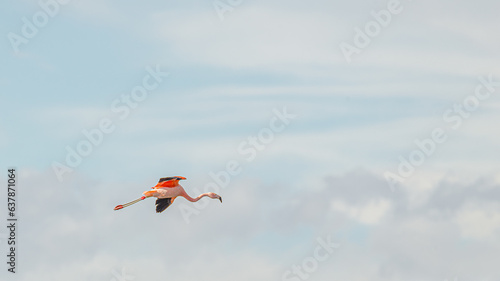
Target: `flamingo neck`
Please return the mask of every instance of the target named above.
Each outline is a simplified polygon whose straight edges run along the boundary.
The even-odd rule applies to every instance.
[[[196,202],[202,198],[209,195],[207,194],[209,193],[204,193],[195,198],[193,198],[186,193],[185,192],[181,195],[184,197],[189,201],[192,202]]]

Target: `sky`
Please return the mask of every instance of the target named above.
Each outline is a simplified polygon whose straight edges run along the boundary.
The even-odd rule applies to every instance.
[[[16,169],[16,274],[5,261],[0,271],[0,280],[102,280],[106,281],[179,280],[351,280],[499,281],[500,277],[500,174],[499,166],[500,76],[499,1],[328,0],[305,1],[217,0],[204,1],[20,0],[0,3],[0,100],[1,202],[0,252],[7,262],[9,229],[7,206],[8,169]],[[195,204],[180,198],[162,214],[155,213],[153,198],[117,212],[112,207],[135,199],[166,176],[185,176],[181,183],[191,197],[207,191],[219,193],[224,202],[204,198]]]

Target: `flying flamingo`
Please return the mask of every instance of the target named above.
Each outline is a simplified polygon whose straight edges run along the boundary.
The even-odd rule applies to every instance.
[[[143,200],[149,197],[156,197],[157,199],[155,203],[156,207],[156,212],[161,213],[173,203],[176,197],[181,196],[185,198],[191,202],[196,202],[203,197],[207,196],[213,199],[218,199],[222,202],[221,196],[211,192],[204,193],[195,198],[190,197],[179,183],[179,180],[186,180],[186,178],[181,176],[176,176],[174,177],[169,177],[161,178],[156,186],[152,187],[152,190],[144,192],[142,197],[128,203],[121,205],[117,205],[113,210],[119,210],[134,204]]]

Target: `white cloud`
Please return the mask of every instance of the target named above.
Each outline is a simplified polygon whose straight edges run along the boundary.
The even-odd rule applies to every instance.
[[[368,204],[360,206],[351,206],[340,200],[334,200],[331,206],[334,211],[337,211],[345,214],[353,219],[357,220],[362,223],[371,225],[379,223],[389,211],[391,207],[390,201],[386,200],[372,200],[368,202]]]
[[[205,11],[176,10],[159,12],[154,15],[151,25],[156,26],[152,34],[161,34],[161,38],[183,61],[237,70],[256,69],[266,72],[274,72],[294,74],[301,77],[316,77],[334,73],[331,79],[337,80],[342,77],[353,78],[352,69],[357,73],[358,81],[368,79],[376,75],[380,75],[387,71],[387,75],[394,75],[394,69],[451,75],[458,77],[465,75],[477,76],[479,72],[494,70],[496,57],[485,57],[481,55],[482,48],[497,44],[494,29],[487,27],[495,25],[480,25],[472,19],[450,17],[443,19],[442,15],[433,13],[429,17],[427,5],[418,3],[408,4],[404,11],[393,20],[388,28],[378,37],[373,38],[373,43],[362,52],[351,65],[347,64],[338,46],[343,41],[351,41],[355,33],[354,28],[362,26],[371,19],[370,12],[373,6],[366,3],[366,7],[343,3],[343,10],[355,9],[366,16],[353,17],[341,12],[337,3],[323,3],[322,9],[308,5],[299,9],[307,9],[307,13],[294,9],[277,9],[266,3],[244,3],[228,19],[222,22],[212,13]],[[443,36],[453,34],[453,42],[449,44],[443,41]],[[453,5],[458,6],[462,3],[449,2],[443,5]],[[481,28],[481,35],[476,34],[477,27]],[[491,24],[494,20],[490,14],[488,19]]]
[[[153,34],[160,34],[167,44],[174,47],[175,51],[185,60],[235,69],[240,69],[256,67],[261,68],[282,68],[283,71],[286,66],[298,67],[297,62],[304,63],[318,63],[323,64],[339,61],[335,53],[330,50],[333,40],[332,26],[324,25],[324,21],[332,22],[336,21],[324,14],[318,13],[306,14],[298,12],[271,10],[264,7],[246,7],[239,8],[238,15],[231,18],[231,22],[221,23],[218,18],[211,13],[179,11],[160,12],[154,16],[154,23],[157,27]]]
[[[481,268],[483,275],[496,276],[490,264],[481,265],[483,259],[474,248],[456,248],[462,238],[474,238],[469,242],[478,247],[488,246],[492,249],[484,253],[485,257],[493,258],[495,249],[500,248],[496,234],[499,230],[498,204],[493,202],[499,181],[482,180],[465,185],[442,178],[416,205],[411,206],[410,190],[389,191],[384,180],[363,171],[357,171],[341,176],[333,177],[324,182],[323,188],[314,190],[298,184],[290,186],[271,185],[246,177],[233,179],[230,188],[221,190],[225,203],[206,201],[210,204],[187,225],[177,205],[191,203],[178,201],[164,213],[155,215],[152,199],[120,211],[112,211],[113,206],[131,199],[148,187],[136,183],[115,181],[106,183],[89,179],[78,172],[61,185],[50,175],[34,171],[22,171],[20,180],[24,187],[20,195],[24,227],[18,231],[23,245],[18,255],[24,257],[23,280],[31,280],[35,275],[40,280],[58,280],[74,274],[72,280],[112,279],[111,270],[119,271],[123,266],[138,279],[157,280],[166,274],[179,280],[191,280],[203,274],[207,280],[232,280],[239,275],[241,280],[277,278],[293,264],[283,264],[280,260],[299,261],[303,258],[298,245],[307,245],[321,233],[331,234],[335,241],[342,244],[342,250],[322,266],[312,280],[326,274],[333,276],[353,276],[353,280],[364,280],[370,276],[378,280],[389,274],[407,280],[419,276],[426,279],[448,273],[454,265],[464,263],[469,255],[477,255],[476,261],[461,272],[464,277]],[[184,185],[190,194],[202,180],[189,180]],[[436,249],[432,263],[418,262]],[[356,269],[347,265],[348,261],[357,261]]]
[[[464,238],[487,239],[497,238],[500,231],[500,204],[490,204],[484,205],[484,203],[480,204],[469,204],[463,207],[456,215],[455,219],[454,219],[459,226],[462,234]]]

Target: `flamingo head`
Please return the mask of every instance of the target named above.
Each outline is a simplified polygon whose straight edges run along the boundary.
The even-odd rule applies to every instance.
[[[219,195],[212,192],[210,192],[206,195],[209,195],[207,196],[213,199],[219,199],[222,204],[222,197]]]

